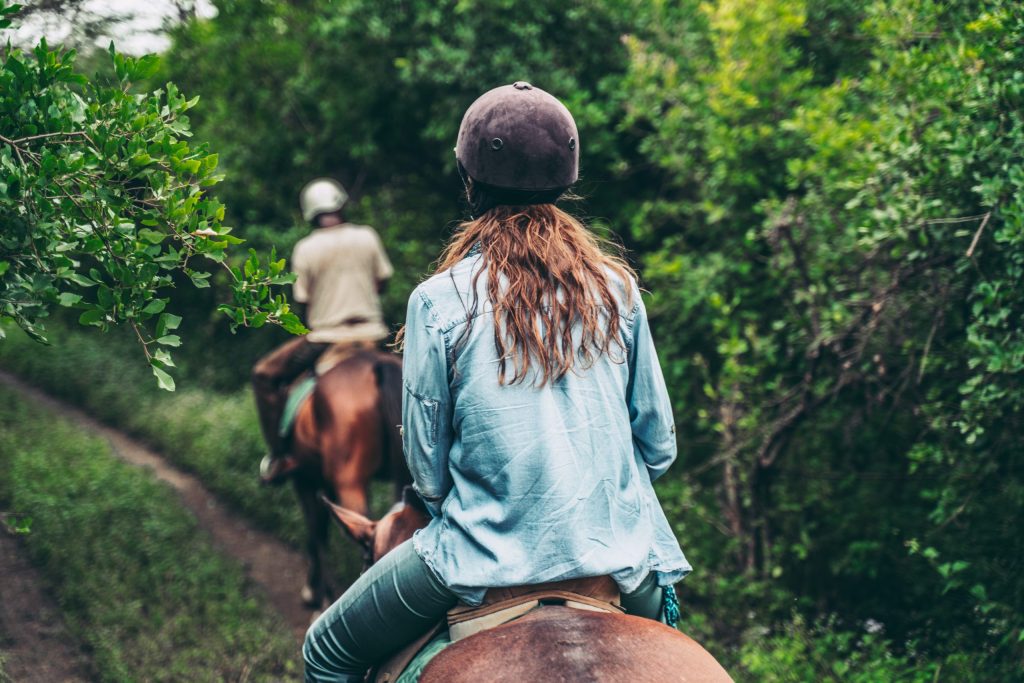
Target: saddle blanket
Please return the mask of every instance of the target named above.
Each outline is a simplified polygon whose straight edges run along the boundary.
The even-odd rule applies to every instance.
[[[447,629],[444,629],[428,642],[413,658],[395,681],[395,683],[417,683],[423,670],[431,660],[452,642]]]
[[[289,393],[279,427],[279,436],[286,438],[290,436],[293,428],[298,411],[302,404],[310,395],[313,391],[316,385],[316,376],[310,375],[299,380],[292,388]]]

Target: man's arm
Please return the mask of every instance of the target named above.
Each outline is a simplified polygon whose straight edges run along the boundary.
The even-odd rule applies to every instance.
[[[392,265],[387,255],[378,233],[372,231],[375,239],[376,251],[374,262],[374,275],[376,280],[378,293],[381,294],[385,291],[387,281],[392,277],[394,270]]]

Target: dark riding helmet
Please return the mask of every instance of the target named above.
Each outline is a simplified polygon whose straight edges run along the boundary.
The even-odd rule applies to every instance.
[[[578,132],[573,117],[565,106],[550,94],[523,81],[492,89],[477,99],[469,108],[462,119],[455,151],[463,179],[471,189],[471,200],[476,215],[497,204],[528,204],[552,202],[577,180],[579,164]]]

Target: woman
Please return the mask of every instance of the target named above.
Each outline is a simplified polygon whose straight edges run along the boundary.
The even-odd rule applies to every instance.
[[[464,224],[443,253],[438,271],[410,296],[405,330],[403,423],[405,455],[418,492],[433,515],[430,524],[367,571],[309,630],[304,648],[307,681],[360,681],[366,669],[433,626],[458,601],[479,605],[487,589],[607,575],[618,583],[626,612],[673,622],[671,586],[690,570],[650,485],[675,460],[676,444],[670,405],[635,279],[625,262],[603,253],[595,236],[553,204],[578,178],[578,133],[570,112],[550,94],[519,81],[484,94],[465,112],[455,151],[475,219]]]

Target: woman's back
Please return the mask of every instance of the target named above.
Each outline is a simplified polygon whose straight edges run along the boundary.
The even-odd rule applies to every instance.
[[[467,602],[478,602],[486,588],[608,574],[629,592],[653,569],[680,577],[689,569],[667,525],[650,483],[674,458],[676,449],[665,385],[650,387],[648,378],[661,379],[635,282],[626,274],[604,269],[610,305],[594,301],[596,328],[615,335],[601,348],[579,355],[585,333],[579,319],[567,327],[575,363],[562,377],[545,376],[545,365],[535,357],[520,377],[510,346],[505,348],[506,374],[503,378],[496,329],[507,335],[506,316],[494,313],[494,296],[485,254],[477,250],[419,286],[411,297],[406,332],[406,453],[417,483],[432,482],[435,490],[420,490],[438,516],[415,540],[417,551],[448,586]],[[541,339],[547,332],[540,307],[522,304]]]

